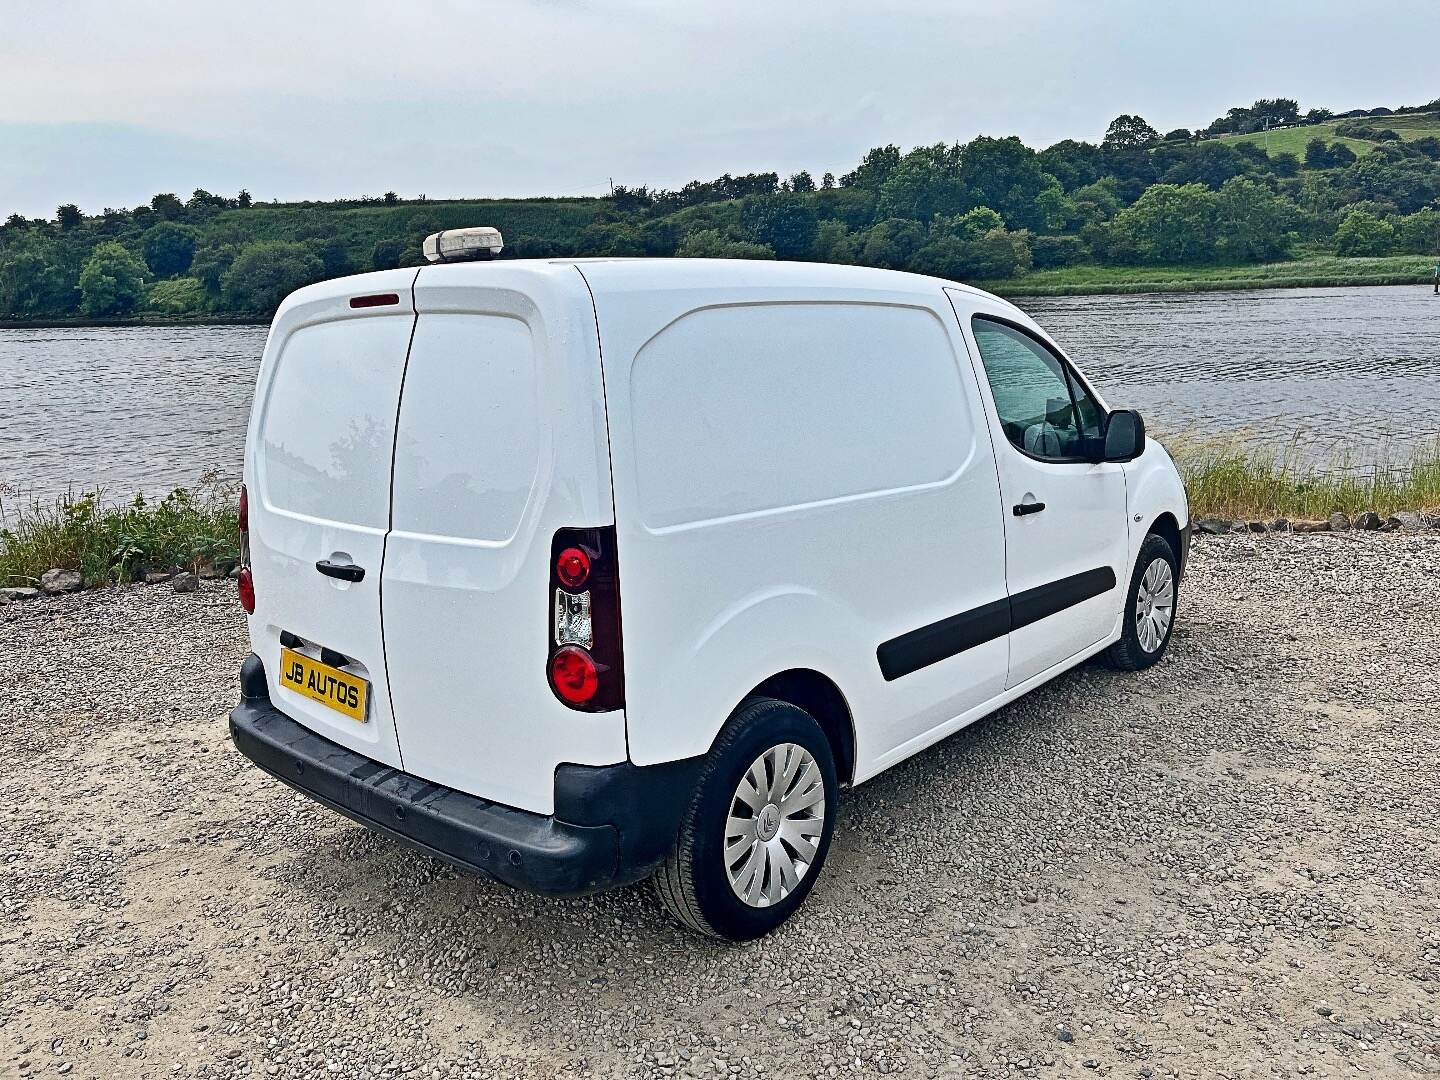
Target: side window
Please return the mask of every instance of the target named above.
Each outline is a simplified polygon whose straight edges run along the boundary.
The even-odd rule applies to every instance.
[[[972,328],[1004,432],[1013,445],[1035,458],[1064,460],[1083,457],[1087,442],[1101,435],[1103,420],[1099,405],[1058,356],[1026,334],[1006,324],[978,316],[972,320]]]

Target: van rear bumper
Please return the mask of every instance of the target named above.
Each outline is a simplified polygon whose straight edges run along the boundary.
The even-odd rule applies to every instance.
[[[229,716],[231,739],[239,750],[265,772],[349,818],[465,870],[477,872],[515,888],[548,895],[579,895],[639,880],[659,866],[673,846],[701,758],[640,768],[629,763],[600,767],[563,764],[556,771],[556,815],[543,815],[499,804],[401,772],[315,734],[272,705],[262,662],[252,653],[241,668],[242,699]]]

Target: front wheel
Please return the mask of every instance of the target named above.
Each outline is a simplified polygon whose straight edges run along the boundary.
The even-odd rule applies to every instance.
[[[1133,573],[1127,597],[1123,630],[1120,638],[1105,654],[1104,659],[1112,668],[1131,671],[1144,669],[1156,663],[1164,654],[1173,629],[1178,597],[1178,560],[1169,543],[1160,535],[1150,534],[1142,544]]]
[[[729,942],[748,940],[772,931],[798,908],[813,886],[828,850],[835,818],[838,783],[829,741],[814,719],[799,707],[770,698],[753,698],[744,702],[724,727],[702,769],[673,850],[656,879],[657,891],[668,909],[686,926]]]

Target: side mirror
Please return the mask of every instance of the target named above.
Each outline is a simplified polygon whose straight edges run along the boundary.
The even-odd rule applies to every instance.
[[[1118,410],[1109,414],[1105,431],[1102,460],[1106,462],[1129,462],[1144,453],[1146,443],[1145,426],[1140,414],[1132,410]]]

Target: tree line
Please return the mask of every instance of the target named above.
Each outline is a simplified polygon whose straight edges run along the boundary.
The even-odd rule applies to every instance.
[[[894,145],[873,148],[842,176],[764,172],[694,181],[672,191],[618,185],[610,198],[450,202],[384,196],[316,203],[264,204],[242,191],[232,198],[196,189],[189,199],[159,193],[146,205],[88,215],[72,204],[59,206],[53,220],[10,216],[0,227],[0,317],[23,320],[71,317],[269,315],[288,292],[311,282],[355,272],[420,264],[422,237],[441,228],[493,223],[506,235],[505,257],[638,256],[777,258],[860,264],[981,282],[1013,279],[1034,269],[1083,265],[1231,265],[1280,260],[1300,249],[1349,255],[1440,254],[1440,138],[1405,139],[1385,125],[1385,116],[1433,112],[1440,128],[1440,101],[1402,109],[1357,110],[1337,118],[1322,109],[1302,114],[1292,99],[1267,99],[1233,110],[1198,132],[1180,128],[1162,135],[1139,115],[1117,116],[1099,144],[1068,139],[1037,151],[1013,135],[902,150]],[[1335,135],[1373,143],[1362,158],[1341,141],[1313,138],[1301,157],[1215,136],[1338,118]]]

